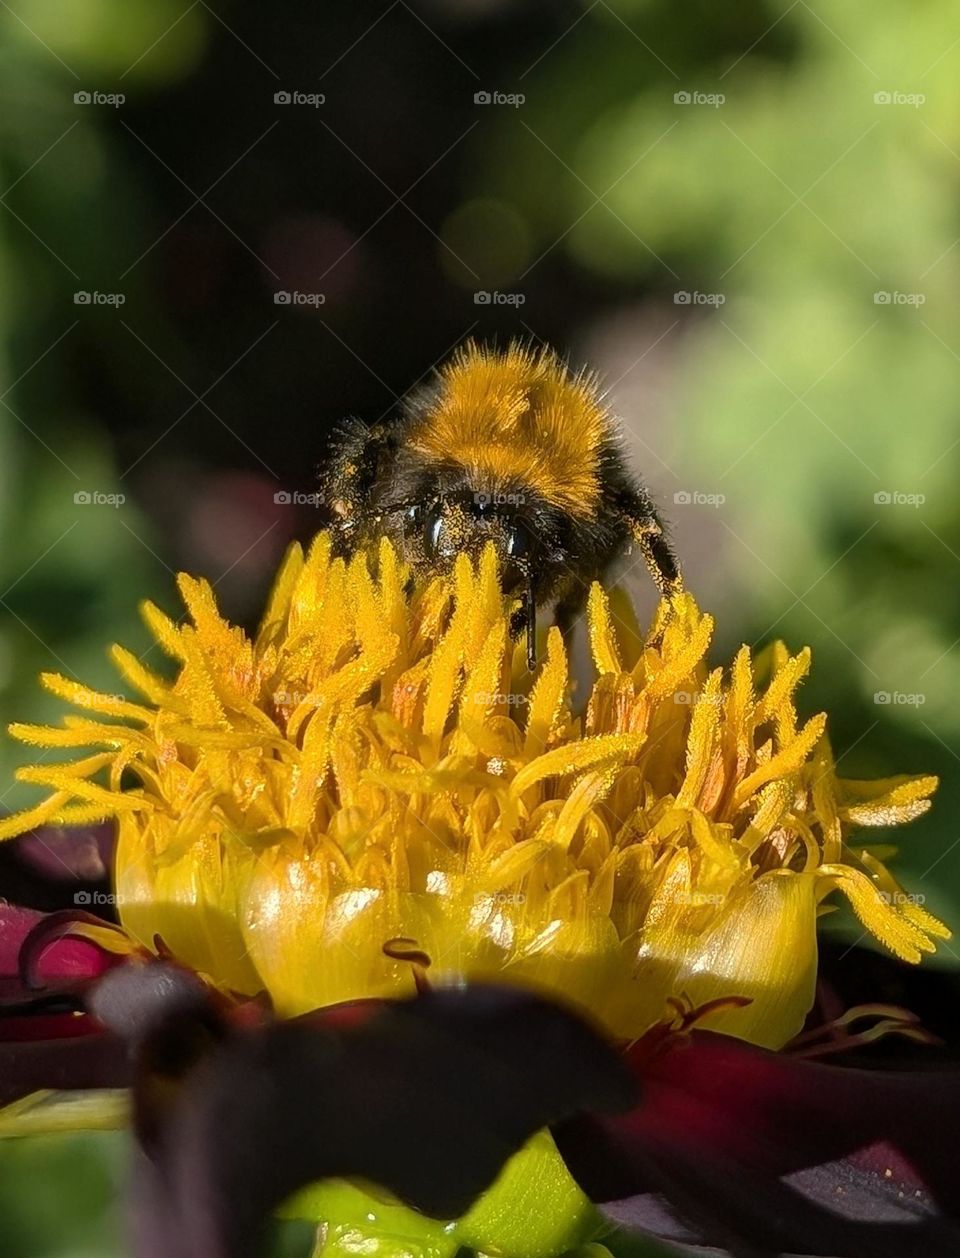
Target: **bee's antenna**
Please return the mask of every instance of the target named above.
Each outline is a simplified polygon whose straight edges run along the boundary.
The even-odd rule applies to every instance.
[[[536,645],[536,606],[533,573],[528,570],[524,601],[524,615],[526,635],[527,655],[527,663],[528,671],[533,672],[537,664]]]

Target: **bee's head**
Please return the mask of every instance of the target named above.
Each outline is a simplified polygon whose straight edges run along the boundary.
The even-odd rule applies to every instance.
[[[533,661],[533,632],[537,606],[557,593],[569,566],[573,531],[567,515],[517,478],[481,481],[475,469],[453,461],[428,467],[405,451],[399,451],[383,484],[385,490],[376,505],[378,526],[400,546],[407,560],[419,571],[449,572],[461,553],[476,561],[487,544],[494,546],[504,591],[522,598],[522,607],[514,623],[517,633],[525,628]]]
[[[553,583],[553,571],[560,554],[558,526],[561,522],[535,498],[518,491],[480,491],[461,486],[424,497],[405,512],[404,530],[409,552],[422,558],[424,565],[443,570],[449,569],[462,552],[476,559],[487,544],[492,544],[497,554],[503,586],[509,592],[532,589],[538,599],[547,596]]]
[[[467,490],[439,497],[420,506],[411,522],[420,532],[420,542],[426,562],[443,567],[451,565],[459,553],[466,552],[474,556],[488,543],[492,543],[497,553],[505,589],[514,588],[527,579],[542,547],[538,543],[535,512],[528,510],[522,494],[492,493]]]
[[[534,635],[537,600],[551,582],[551,568],[556,550],[549,521],[542,517],[535,502],[530,502],[519,492],[486,492],[460,488],[425,501],[408,512],[407,535],[428,565],[445,569],[451,567],[459,554],[466,553],[475,559],[488,543],[492,543],[497,554],[503,587],[508,593],[520,593],[523,598],[523,612],[518,614],[527,634],[529,664],[532,669],[535,660]]]

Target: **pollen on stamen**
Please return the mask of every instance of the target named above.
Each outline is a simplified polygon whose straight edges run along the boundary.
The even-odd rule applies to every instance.
[[[904,960],[917,961],[950,932],[903,889],[856,831],[909,821],[925,811],[937,781],[929,776],[854,783],[837,778],[823,715],[800,719],[798,690],[811,658],[776,643],[755,657],[744,646],[726,668],[706,663],[713,625],[688,593],[663,601],[645,633],[622,596],[594,587],[587,607],[594,676],[580,708],[563,637],[550,627],[534,677],[527,674],[524,646],[510,636],[516,600],[502,589],[492,548],[475,563],[462,554],[450,576],[414,577],[388,543],[344,562],[321,533],[306,554],[295,544],[282,564],[260,628],[252,637],[223,620],[206,581],[180,579],[190,622],[179,625],[150,605],[144,615],[176,672],[171,682],[119,649],[113,656],[144,704],[122,703],[51,674],[43,684],[83,711],[57,727],[16,724],[12,732],[28,745],[99,749],[72,763],[34,765],[19,774],[49,792],[38,806],[0,821],[0,838],[46,823],[88,823],[93,815],[117,820],[116,888],[122,924],[147,948],[159,932],[174,955],[239,993],[267,990],[283,1015],[344,1000],[412,992],[422,957],[445,982],[486,979],[532,986],[581,1006],[618,1036],[633,1039],[663,1018],[670,1000],[685,995],[706,1026],[779,1048],[800,1031],[815,994],[817,917],[828,897],[845,896],[865,928]],[[398,957],[383,945],[416,940]]]

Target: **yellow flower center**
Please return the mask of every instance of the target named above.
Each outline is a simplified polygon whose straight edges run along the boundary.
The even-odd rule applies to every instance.
[[[431,973],[523,983],[582,1005],[617,1035],[636,1037],[662,1016],[669,996],[698,1003],[733,995],[750,997],[749,1005],[721,1004],[706,1024],[776,1047],[798,1032],[814,995],[817,914],[826,895],[841,890],[867,929],[901,957],[914,961],[950,933],[900,889],[877,855],[849,840],[855,828],[906,821],[927,809],[935,778],[842,781],[835,774],[823,716],[799,723],[793,693],[809,667],[809,651],[792,656],[778,643],[754,658],[742,647],[727,672],[704,664],[713,624],[686,594],[661,605],[646,637],[621,594],[592,589],[587,613],[596,678],[584,704],[578,698],[561,633],[551,627],[535,677],[508,632],[513,603],[502,591],[491,548],[475,566],[462,555],[453,574],[414,585],[390,544],[348,562],[332,556],[329,536],[320,534],[306,556],[295,544],[282,566],[261,626],[253,639],[221,619],[208,583],[182,575],[179,586],[192,623],[179,626],[150,604],[145,619],[179,670],[170,684],[118,646],[114,659],[144,705],[96,693],[56,675],[44,675],[46,686],[90,714],[66,717],[61,728],[14,725],[14,735],[40,747],[102,747],[72,764],[23,768],[19,776],[53,790],[45,802],[0,824],[0,838],[42,823],[119,819],[116,885],[123,924],[149,947],[158,935],[182,959],[239,992],[267,989],[284,1015],[355,997],[400,995],[413,989],[414,967],[388,942],[402,936],[431,958]]]

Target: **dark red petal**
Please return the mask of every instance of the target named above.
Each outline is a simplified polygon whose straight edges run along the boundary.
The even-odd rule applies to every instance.
[[[960,1232],[955,1221],[936,1216],[928,1207],[896,1192],[886,1191],[876,1176],[860,1173],[846,1162],[800,1172],[785,1181],[766,1176],[752,1168],[735,1167],[703,1157],[695,1164],[677,1160],[671,1150],[658,1151],[652,1174],[659,1192],[616,1203],[608,1215],[622,1226],[686,1245],[707,1241],[724,1253],[770,1256],[785,1254],[837,1258],[947,1258],[960,1252]]]
[[[63,1023],[51,1021],[42,1026],[42,1018],[82,1009],[84,993],[93,981],[121,959],[86,938],[72,938],[72,932],[82,927],[84,918],[100,930],[109,929],[109,924],[75,911],[46,914],[12,905],[0,904],[0,1039],[57,1038]]]
[[[84,926],[91,926],[102,932],[112,933],[112,926],[88,912],[67,909],[41,916],[23,940],[19,956],[20,975],[25,987],[36,990],[63,980],[80,980],[97,978],[118,963],[123,956],[106,950],[84,934]],[[117,928],[115,934],[125,940],[123,933]]]
[[[104,952],[89,941],[64,937],[60,925],[63,919],[59,913],[50,915],[13,905],[0,903],[0,978],[7,993],[15,992],[22,988],[22,964],[24,949],[28,951],[31,976],[39,982],[47,983],[97,977],[106,967]],[[74,914],[69,911],[71,918],[83,918],[85,914]],[[99,919],[90,919],[103,926]]]
[[[0,901],[0,978],[19,980],[19,956],[24,941],[30,931],[44,916],[38,911],[6,903]]]
[[[81,1015],[61,1015],[71,1023],[57,1027],[55,1032],[62,1038],[0,1043],[0,1104],[7,1104],[37,1090],[127,1087],[131,1080],[131,1067],[127,1045],[95,1027],[92,1020]],[[43,1023],[60,1022],[61,1018],[44,1018]]]
[[[506,1159],[542,1126],[581,1109],[607,1110],[635,1103],[636,1091],[619,1055],[577,1018],[536,997],[511,989],[435,990],[403,1002],[369,1002],[252,1032],[236,1033],[213,1049],[188,1075],[155,1145],[155,1170],[145,1194],[143,1253],[175,1252],[185,1258],[240,1258],[257,1253],[263,1223],[275,1206],[299,1186],[329,1176],[357,1176],[374,1182],[435,1217],[457,1217],[491,1183]]]
[[[91,907],[101,916],[113,920],[115,912],[109,892],[109,874],[115,837],[114,823],[80,827],[43,826],[21,837],[0,843],[0,897],[21,905],[46,911],[72,907]]]
[[[576,1121],[556,1130],[557,1141],[575,1177],[595,1200],[602,1202],[653,1192],[663,1195],[702,1238],[729,1248],[752,1243],[762,1253],[796,1252],[835,1255],[954,1255],[960,1252],[960,1230],[955,1222],[932,1217],[932,1211],[955,1212],[960,1208],[960,1172],[952,1144],[960,1117],[960,1074],[954,1071],[925,1074],[852,1070],[766,1052],[728,1037],[696,1031],[652,1058],[643,1040],[629,1054],[643,1084],[643,1103],[627,1116]],[[833,1211],[844,1204],[852,1175],[859,1176],[858,1199],[874,1208],[858,1223],[843,1220]],[[869,1223],[892,1205],[916,1218],[908,1227],[890,1222]]]
[[[177,966],[152,963],[139,956],[123,959],[98,979],[85,970],[81,981],[61,981],[53,990],[6,1000],[0,1004],[0,1104],[6,1104],[36,1090],[131,1086],[136,1049],[147,1038],[155,1058],[161,1058],[166,1036],[181,1018],[195,1028],[201,1018],[218,1021],[221,997],[210,990],[199,977]],[[39,948],[52,931],[52,951],[61,952],[77,942],[58,938],[59,929],[71,923],[18,909],[28,923],[33,920]],[[170,1064],[159,1060],[151,1063],[159,1067]]]
[[[127,1044],[109,1033],[84,1011],[84,995],[101,974],[120,959],[87,940],[68,937],[86,915],[71,912],[48,914],[0,903],[0,1103],[5,1104],[38,1089],[78,1088],[126,1085],[130,1076]],[[101,930],[107,927],[100,919],[88,918]]]

